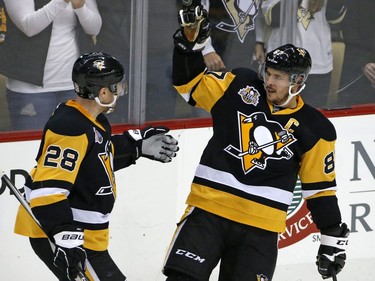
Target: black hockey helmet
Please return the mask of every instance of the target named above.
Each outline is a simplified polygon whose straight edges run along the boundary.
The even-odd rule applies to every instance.
[[[290,74],[290,82],[293,84],[297,83],[300,84],[304,83],[311,69],[311,65],[312,61],[310,55],[306,49],[299,47],[297,47],[291,44],[287,44],[267,53],[265,63],[265,68],[271,68],[286,72],[286,73]],[[302,81],[296,80],[301,76]]]
[[[118,83],[125,80],[124,68],[118,60],[112,56],[102,52],[90,52],[82,55],[77,59],[73,66],[72,77],[76,94],[85,99],[95,99],[98,95],[100,88],[105,87],[109,88],[113,93],[121,95],[118,91]],[[122,91],[127,87],[123,87]]]

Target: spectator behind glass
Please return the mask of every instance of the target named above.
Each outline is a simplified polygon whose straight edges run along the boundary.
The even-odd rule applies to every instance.
[[[262,4],[262,13],[264,28],[257,28],[257,42],[264,44],[265,49],[256,47],[257,55],[264,57],[264,53],[274,49],[281,44],[286,43],[291,43],[295,45],[300,46],[308,50],[312,58],[312,68],[309,77],[309,81],[306,85],[305,89],[301,94],[305,102],[315,107],[322,107],[326,106],[333,67],[333,59],[330,22],[340,23],[345,15],[346,10],[343,4],[343,0],[313,0],[289,1],[292,10],[296,11],[295,18],[290,21],[297,24],[294,26],[283,24],[284,20],[280,12],[282,11],[282,0],[264,0]],[[295,34],[291,42],[283,42],[285,39],[285,28],[293,28],[288,34]]]
[[[148,8],[149,11],[147,41],[147,69],[146,74],[147,78],[146,87],[146,121],[162,120],[180,118],[185,118],[198,115],[199,108],[191,111],[183,108],[175,108],[176,100],[175,90],[172,85],[171,76],[171,56],[170,51],[173,47],[173,43],[170,39],[176,27],[176,12],[181,6],[181,0],[175,1],[156,0],[154,1],[149,1]],[[97,1],[99,11],[101,15],[103,23],[100,32],[97,37],[96,50],[101,50],[105,52],[113,54],[117,59],[125,65],[129,65],[130,43],[130,31],[132,27],[134,32],[138,32],[135,28],[131,26],[131,1],[115,0],[110,1],[104,0]],[[126,96],[119,100],[115,110],[108,118],[112,123],[119,122],[127,122],[127,114],[128,98]],[[130,93],[138,96],[141,93]],[[131,75],[135,74],[128,72]]]
[[[124,66],[128,68],[129,64],[130,40],[130,21],[131,17],[130,13],[131,7],[131,1],[115,0],[110,1],[104,0],[98,0],[97,3],[99,12],[102,18],[102,26],[99,33],[96,38],[96,42],[95,49],[109,53],[121,62]],[[125,96],[118,100],[114,112],[107,117],[113,123],[127,123],[127,115],[128,97]],[[125,72],[130,74],[129,69],[125,69]]]
[[[371,0],[361,0],[357,1],[347,1],[348,11],[342,26],[342,30],[345,43],[345,52],[344,63],[340,87],[338,95],[339,102],[344,105],[350,106],[351,105],[373,103],[375,102],[374,81],[374,76],[375,70],[374,66],[375,62],[375,29],[373,16],[375,8],[375,1]]]
[[[193,3],[200,2],[207,11],[209,16],[212,27],[211,36],[205,48],[202,52],[205,64],[208,70],[218,71],[226,67],[230,68],[243,66],[250,67],[253,62],[253,56],[255,41],[255,33],[257,16],[260,11],[262,0],[224,1],[202,0],[200,1],[194,0]],[[190,2],[185,0],[184,2]]]
[[[255,43],[255,36],[253,31],[255,27],[254,21],[261,1],[242,1],[240,6],[235,5],[234,2],[201,0],[168,2],[159,0],[157,1],[150,1],[149,6],[150,13],[149,24],[148,41],[146,105],[146,120],[152,120],[197,117],[210,117],[207,113],[198,108],[187,108],[184,101],[176,97],[171,81],[171,68],[170,51],[173,46],[169,36],[175,29],[176,10],[189,6],[195,7],[200,5],[209,10],[213,24],[212,41],[203,52],[206,65],[209,70],[221,70],[224,66],[223,58],[231,57],[230,64],[241,66],[250,66],[252,59],[252,48]],[[103,24],[97,39],[96,49],[111,53],[125,65],[129,65],[130,39],[130,3],[119,0],[110,1],[98,0],[98,8],[103,20]],[[127,118],[124,114],[127,103],[127,97],[118,101],[123,104],[118,104],[114,113],[108,118],[113,122],[126,122]]]
[[[363,71],[368,80],[371,82],[372,87],[374,87],[375,89],[375,63],[369,63],[365,66]]]
[[[95,0],[4,0],[7,15],[7,36],[0,48],[0,73],[7,77],[7,86],[6,93],[11,122],[12,130],[20,130],[41,129],[55,108],[57,104],[75,96],[71,76],[71,69],[74,62],[82,51],[90,48],[93,35],[97,35],[101,27],[101,18]]]

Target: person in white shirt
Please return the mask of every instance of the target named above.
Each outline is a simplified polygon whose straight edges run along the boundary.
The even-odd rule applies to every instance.
[[[4,0],[7,15],[8,35],[3,45],[8,48],[1,56],[0,62],[8,69],[0,69],[0,73],[7,77],[7,98],[12,130],[20,130],[41,129],[55,108],[59,103],[75,96],[73,85],[71,81],[71,70],[74,62],[82,51],[86,51],[93,42],[93,37],[99,33],[102,22],[95,0]],[[9,56],[5,55],[8,51]]]
[[[262,3],[262,14],[259,18],[263,26],[256,29],[257,44],[256,51],[256,57],[261,64],[264,59],[264,53],[274,49],[282,44],[289,43],[302,47],[308,50],[312,59],[312,67],[309,76],[309,81],[308,86],[302,95],[305,102],[315,107],[323,107],[327,104],[327,99],[333,66],[333,61],[331,31],[330,23],[337,23],[341,21],[345,15],[345,8],[342,0],[334,0],[330,1],[324,0],[304,0],[284,2],[281,0],[264,0]],[[291,18],[290,14],[295,14]]]

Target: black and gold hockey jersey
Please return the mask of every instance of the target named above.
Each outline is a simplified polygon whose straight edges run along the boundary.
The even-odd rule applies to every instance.
[[[32,237],[45,237],[44,232],[48,234],[58,225],[71,224],[84,228],[84,248],[101,251],[107,248],[109,236],[108,231],[109,218],[116,198],[116,185],[114,171],[134,163],[138,156],[134,142],[125,135],[112,135],[110,125],[106,117],[102,113],[95,120],[87,113],[85,109],[73,100],[71,100],[64,104],[60,104],[45,126],[42,139],[36,160],[37,164],[30,174],[25,186],[25,193],[34,214],[43,227],[44,233],[31,218],[21,206],[19,210],[15,228],[16,233]]]
[[[184,99],[192,105],[203,108],[211,114],[213,122],[213,135],[205,148],[196,171],[186,203],[237,222],[276,232],[284,232],[288,205],[291,204],[297,177],[301,179],[304,198],[308,200],[308,206],[315,222],[320,229],[340,222],[341,219],[337,204],[334,162],[334,152],[336,133],[333,124],[317,110],[306,104],[298,96],[298,106],[293,109],[285,109],[276,107],[267,101],[263,83],[258,77],[257,73],[249,69],[242,68],[226,72],[204,72],[204,66],[200,54],[183,54],[175,49],[174,58],[173,79],[175,87]]]

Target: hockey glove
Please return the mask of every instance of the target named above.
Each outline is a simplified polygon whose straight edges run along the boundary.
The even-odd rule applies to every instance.
[[[202,5],[194,5],[194,2],[192,5],[188,6],[183,5],[183,9],[180,10],[178,14],[178,20],[180,27],[173,36],[175,46],[180,50],[187,53],[191,53],[200,52],[204,48],[209,37],[211,32],[211,26],[209,22],[207,11],[203,7]]]
[[[178,145],[178,141],[169,135],[164,135],[170,130],[166,127],[161,126],[159,127],[150,126],[143,129],[130,130],[125,133],[136,142],[136,146],[138,147],[139,151],[139,155],[153,160],[159,161],[164,163],[171,162],[172,158],[176,156],[176,153],[179,149]]]
[[[53,264],[65,274],[69,280],[75,280],[79,272],[84,272],[86,269],[86,253],[82,246],[84,239],[84,234],[82,229],[75,227],[71,225],[66,225],[55,228],[52,241],[53,240],[56,246],[54,260]]]
[[[322,275],[323,279],[326,279],[336,275],[342,270],[345,264],[346,256],[345,250],[346,250],[348,244],[348,240],[349,230],[344,222],[340,227],[331,228],[323,231],[321,231],[321,244],[318,251],[317,259],[316,264],[318,268],[319,273]]]

